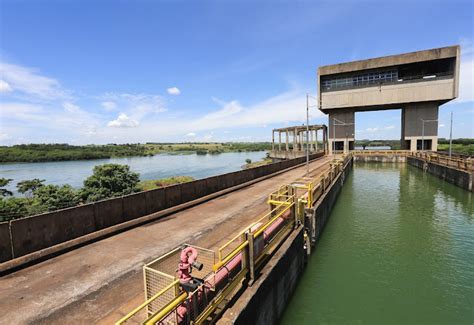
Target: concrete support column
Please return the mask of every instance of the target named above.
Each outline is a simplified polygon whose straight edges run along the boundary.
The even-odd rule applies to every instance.
[[[274,143],[274,139],[275,141],[274,134],[274,130],[272,130],[272,151],[274,151],[274,146],[275,148]]]
[[[314,130],[312,128],[309,132],[310,134],[310,138],[309,142],[310,146],[309,149],[310,147],[310,151],[314,151],[314,143],[313,138],[314,140],[313,134]]]
[[[341,149],[345,152],[349,152],[349,142],[354,140],[355,129],[354,110],[350,109],[346,109],[343,111],[337,110],[329,113],[329,152],[332,153],[335,141],[337,145],[338,144],[342,143],[342,148],[336,148],[337,149]]]
[[[423,150],[421,149],[436,151],[437,149],[438,133],[438,120],[439,102],[426,102],[424,103],[419,103],[407,104],[402,110],[402,119],[401,123],[402,129],[401,131],[402,135],[402,148],[410,149],[412,151]],[[422,143],[424,139],[425,144],[423,147]],[[410,142],[408,146],[408,141]]]
[[[316,147],[316,151],[318,151],[318,131],[317,129],[315,133],[316,139],[315,143]]]
[[[286,131],[286,139],[285,137],[286,143],[286,151],[289,151],[289,133],[287,129]]]
[[[279,139],[279,141],[278,150],[281,151],[281,131],[278,131]]]
[[[296,127],[293,132],[293,151],[297,151],[297,134]]]

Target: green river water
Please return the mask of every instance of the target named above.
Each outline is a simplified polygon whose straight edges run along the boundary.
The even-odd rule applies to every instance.
[[[405,164],[355,164],[332,211],[330,218],[301,278],[281,321],[284,324],[474,324],[474,198],[471,193]]]

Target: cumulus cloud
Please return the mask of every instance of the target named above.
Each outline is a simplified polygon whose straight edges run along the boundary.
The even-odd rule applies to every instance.
[[[32,68],[1,62],[0,63],[0,74],[8,87],[5,89],[10,89],[10,91],[18,91],[24,94],[32,96],[30,99],[37,99],[48,100],[68,97],[66,91],[61,86],[57,80],[38,74],[36,70]]]
[[[191,132],[187,134],[186,133],[186,137],[196,137],[196,133],[192,132]]]
[[[180,95],[181,91],[176,87],[172,87],[167,89],[168,94],[173,95]]]
[[[270,98],[250,106],[242,106],[239,101],[234,100],[226,103],[219,100],[222,104],[221,108],[202,117],[190,123],[195,130],[204,129],[214,129],[226,127],[260,127],[272,124],[291,123],[304,123],[306,119],[306,100],[305,95],[297,90],[293,90]],[[322,113],[314,108],[311,113],[312,118],[322,117]]]
[[[104,109],[108,111],[112,111],[112,110],[116,109],[117,106],[115,102],[111,101],[105,101],[101,103],[101,105]]]
[[[4,93],[11,92],[12,90],[12,89],[8,82],[5,81],[0,79],[0,93]]]
[[[107,125],[108,127],[121,128],[133,128],[138,126],[139,122],[133,119],[132,119],[123,113],[120,113],[117,119],[110,121]]]

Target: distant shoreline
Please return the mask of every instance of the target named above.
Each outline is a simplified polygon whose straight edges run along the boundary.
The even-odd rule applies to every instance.
[[[157,154],[191,154],[195,153],[199,155],[218,154],[228,152],[252,152],[269,150],[272,144],[267,142],[249,143],[238,143],[230,142],[228,143],[158,143],[136,144],[119,144],[74,146],[66,144],[34,144],[7,146],[0,146],[0,163],[22,163],[45,162],[76,161],[102,159],[153,156]]]

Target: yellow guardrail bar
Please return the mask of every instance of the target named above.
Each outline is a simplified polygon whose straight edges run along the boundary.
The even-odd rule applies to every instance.
[[[226,264],[240,252],[248,245],[248,241],[245,241],[242,243],[230,253],[222,260],[218,261],[213,267],[213,269],[215,272],[219,269]]]
[[[253,235],[255,239],[256,238],[262,233],[277,219],[294,205],[294,203],[292,203],[286,207],[275,216],[263,226],[256,231],[255,231]]]
[[[122,324],[132,317],[145,307],[163,294],[174,286],[175,286],[180,282],[177,280],[174,281],[147,300],[128,314],[115,323],[115,324],[119,325]]]
[[[172,311],[176,308],[187,298],[188,294],[184,291],[180,296],[176,297],[173,301],[161,310],[146,320],[145,323],[147,325],[153,325],[155,324]]]

